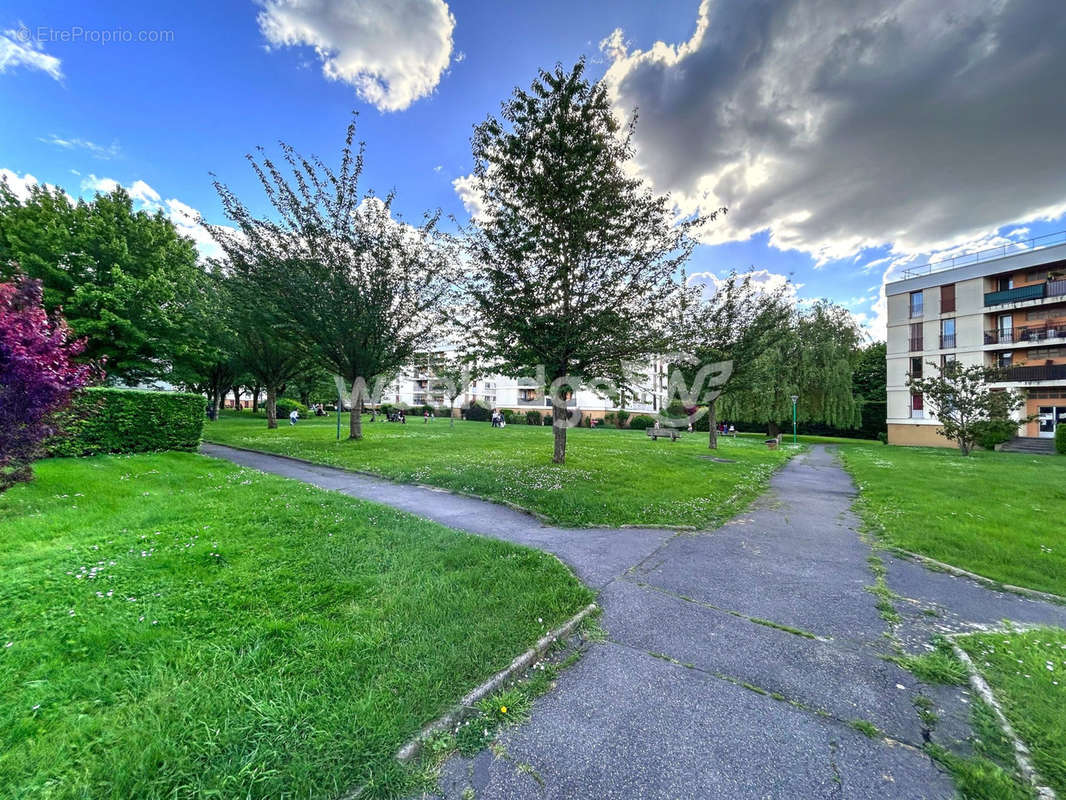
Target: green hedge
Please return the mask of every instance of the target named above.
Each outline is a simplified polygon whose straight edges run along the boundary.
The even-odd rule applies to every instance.
[[[644,430],[653,426],[656,421],[651,416],[643,415],[636,415],[630,420],[629,427],[635,430]]]
[[[69,409],[56,419],[58,433],[47,442],[48,454],[54,456],[84,456],[103,453],[128,453],[173,450],[196,450],[200,444],[206,406],[205,397],[195,394],[104,388],[88,388],[74,397]]]
[[[1059,454],[1066,455],[1066,424],[1059,424],[1056,428],[1055,442],[1056,450]]]
[[[278,418],[288,417],[292,410],[297,410],[301,417],[307,416],[308,408],[297,400],[290,398],[278,398],[275,404],[276,414]]]

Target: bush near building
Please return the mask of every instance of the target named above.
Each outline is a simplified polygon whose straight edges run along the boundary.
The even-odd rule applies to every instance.
[[[542,415],[538,410],[530,409],[525,412],[525,416],[527,424],[532,425],[542,425]]]
[[[196,394],[93,387],[84,390],[75,397],[69,410],[57,417],[58,433],[46,444],[50,456],[82,456],[106,453],[130,453],[175,450],[194,451],[200,446],[206,403],[205,397]]]
[[[1059,454],[1066,455],[1066,425],[1058,425],[1056,429],[1056,434],[1055,438],[1056,450]]]
[[[645,415],[636,415],[630,420],[629,425],[630,428],[636,430],[644,430],[654,425],[655,421],[652,417]]]

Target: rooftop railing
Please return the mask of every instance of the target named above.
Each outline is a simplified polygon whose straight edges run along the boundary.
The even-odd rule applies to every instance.
[[[902,280],[1001,258],[1019,253],[1034,251],[1066,243],[1066,231],[1060,231],[1016,242],[1011,242],[995,247],[966,253],[905,270],[897,280]]]

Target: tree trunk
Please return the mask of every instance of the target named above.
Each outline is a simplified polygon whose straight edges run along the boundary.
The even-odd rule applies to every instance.
[[[780,433],[780,429],[779,425],[775,422],[769,422],[768,425],[768,434],[769,438],[773,438],[777,437]]]
[[[709,436],[708,445],[709,449],[717,449],[717,439],[718,433],[717,428],[716,405],[716,400],[711,400],[708,405]]]
[[[276,387],[268,385],[267,390],[266,406],[267,426],[268,429],[274,429],[278,428],[276,406],[277,394]]]
[[[219,398],[220,393],[217,389],[213,389],[209,392],[208,401],[208,418],[212,421],[217,421],[218,417]]]
[[[237,412],[241,410],[241,398],[242,392],[240,386],[233,386],[232,390],[234,397],[234,408]]]
[[[349,440],[360,440],[363,438],[361,417],[363,405],[363,398],[361,392],[353,391],[352,394],[349,433]]]
[[[259,409],[259,398],[261,390],[261,386],[255,384],[252,388],[253,397],[252,400],[252,412],[257,413]]]
[[[454,406],[454,402],[455,398],[452,398],[450,405],[450,416],[449,414],[450,422],[450,427],[454,427],[457,410]]]
[[[565,405],[553,404],[553,428],[554,440],[553,463],[560,464],[565,464],[566,437],[567,429],[567,410]]]

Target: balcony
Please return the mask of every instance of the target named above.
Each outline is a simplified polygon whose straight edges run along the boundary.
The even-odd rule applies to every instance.
[[[923,338],[909,338],[909,350],[912,352],[919,352],[924,350],[924,345]]]
[[[1045,298],[1047,284],[1035,284],[1033,285],[1007,290],[985,293],[984,300],[985,307]]]
[[[1007,290],[985,293],[984,298],[985,307],[999,305],[1066,296],[1066,280],[1055,280]]]
[[[1024,383],[1044,381],[1055,381],[1066,380],[1066,364],[1051,364],[1039,366],[1024,366],[1010,367],[999,370],[994,381],[998,383]]]
[[[985,345],[1008,344],[1041,343],[1051,340],[1057,340],[1066,339],[1066,321],[1034,326],[1028,326],[1015,329],[984,331],[984,341]]]
[[[940,349],[952,349],[956,347],[956,334],[940,334]]]

